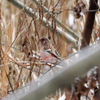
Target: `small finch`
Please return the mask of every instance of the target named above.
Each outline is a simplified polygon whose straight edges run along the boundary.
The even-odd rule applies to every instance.
[[[40,47],[40,55],[43,61],[47,62],[48,63],[55,63],[56,61],[60,61],[60,57],[58,53],[55,49],[50,42],[46,37],[42,37],[39,41]]]

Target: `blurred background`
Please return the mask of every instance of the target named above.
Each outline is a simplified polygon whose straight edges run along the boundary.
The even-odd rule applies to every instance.
[[[89,0],[0,0],[0,31],[0,74],[1,72],[0,79],[0,96],[1,98],[6,96],[7,95],[11,94],[21,86],[23,87],[29,82],[36,79],[41,75],[47,73],[49,73],[49,70],[52,69],[52,65],[47,64],[42,61],[41,60],[38,42],[41,37],[47,37],[63,59],[67,57],[72,53],[74,53],[80,50],[82,36],[82,32],[83,32],[87,14],[89,7]],[[92,35],[91,36],[90,45],[94,44],[100,38],[100,6],[98,11],[93,11],[96,12],[95,17],[95,21],[93,27]],[[52,97],[57,99],[63,96],[56,95]],[[98,6],[99,4],[100,5],[100,0],[98,0]],[[35,12],[32,15],[31,11]],[[26,7],[27,5],[29,8],[28,7],[26,11]],[[63,99],[58,99],[61,100],[65,100]],[[23,7],[21,8],[22,5]],[[52,99],[47,99],[50,100]]]

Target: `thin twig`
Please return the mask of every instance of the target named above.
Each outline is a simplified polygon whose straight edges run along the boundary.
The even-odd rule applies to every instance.
[[[7,76],[9,84],[11,88],[13,93],[14,93],[14,90],[12,85],[10,81],[10,77],[9,76],[10,74],[7,75]]]

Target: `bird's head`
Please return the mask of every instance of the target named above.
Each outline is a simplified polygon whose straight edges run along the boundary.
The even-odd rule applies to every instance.
[[[42,37],[39,41],[39,42],[41,46],[45,46],[49,44],[50,44],[50,42],[46,37]]]

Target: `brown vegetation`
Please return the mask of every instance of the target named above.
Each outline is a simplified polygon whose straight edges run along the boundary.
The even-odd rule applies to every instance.
[[[14,6],[13,0],[0,0],[0,7],[1,5],[0,12],[0,74],[1,72],[0,81],[0,85],[1,87],[0,92],[0,96],[1,98],[13,93],[16,90],[22,86],[24,87],[27,83],[37,78],[41,75],[43,75],[47,72],[48,74],[50,69],[54,70],[53,69],[53,66],[49,64],[42,61],[40,55],[38,42],[40,38],[44,36],[48,38],[63,59],[75,51],[77,51],[81,48],[93,43],[96,43],[97,38],[100,38],[100,1],[96,0],[90,0],[90,3],[85,0],[38,0],[41,3],[37,4],[36,2],[37,0],[18,0],[20,1],[24,4],[33,9],[34,13],[32,14],[27,14],[24,7],[20,10],[20,6],[19,8]],[[99,100],[100,96],[100,68],[97,67],[95,70],[91,71],[91,73],[89,77],[85,76],[81,78],[75,79],[75,81],[70,89],[66,88],[65,89],[63,93],[65,93],[65,100],[80,100],[81,97],[84,96],[87,98],[91,98],[91,100],[94,98],[94,100]],[[55,96],[51,96],[55,99],[53,100],[58,100],[60,97],[59,93],[63,90],[60,90]],[[43,6],[47,7],[48,11],[44,10]],[[93,88],[94,92],[92,95],[91,89]],[[65,35],[70,35],[71,39],[66,37],[68,36]],[[84,84],[88,84],[88,88],[84,85]],[[44,19],[44,17],[46,19],[47,19],[45,24]],[[58,22],[61,21],[61,23]],[[68,29],[65,28],[68,27]],[[82,39],[82,44],[81,42]],[[98,83],[99,85],[96,84]]]

